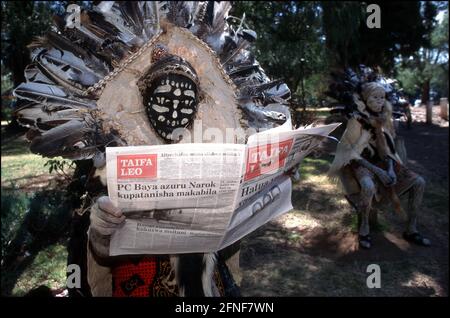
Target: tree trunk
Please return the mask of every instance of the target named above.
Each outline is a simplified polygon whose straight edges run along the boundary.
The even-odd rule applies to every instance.
[[[424,104],[426,108],[426,120],[427,124],[431,124],[432,112],[432,105],[429,105],[430,99],[430,79],[426,79],[423,84],[422,89],[422,104]]]
[[[429,100],[430,83],[430,79],[426,79],[423,84],[422,89],[422,94],[421,98],[422,100],[422,104],[424,104],[426,105]]]
[[[431,101],[428,101],[426,105],[426,123],[428,124],[432,124],[432,112],[433,106]]]
[[[440,117],[443,119],[448,121],[449,117],[448,98],[441,98],[440,101]]]

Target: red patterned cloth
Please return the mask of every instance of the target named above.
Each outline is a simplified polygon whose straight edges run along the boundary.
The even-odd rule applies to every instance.
[[[164,256],[146,256],[138,259],[135,258],[123,261],[112,267],[112,283],[113,297],[169,297],[178,296],[178,287],[175,282],[175,276],[168,257]],[[217,268],[214,272],[213,278],[220,295],[224,295],[224,288],[223,283]]]
[[[123,262],[112,268],[113,286],[113,297],[148,297],[152,295],[152,291],[155,278],[157,274],[158,260],[154,257],[145,257],[136,262],[128,261]]]

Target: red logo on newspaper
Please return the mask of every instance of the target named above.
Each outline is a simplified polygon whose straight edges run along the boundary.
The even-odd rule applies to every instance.
[[[151,178],[155,178],[157,175],[157,154],[141,154],[137,155],[117,155],[117,178],[120,179]]]
[[[246,166],[246,171],[244,179],[246,181],[267,173],[274,171],[284,166],[286,157],[287,157],[292,147],[293,139],[289,139],[278,143],[268,144],[261,146],[257,146],[249,148]]]

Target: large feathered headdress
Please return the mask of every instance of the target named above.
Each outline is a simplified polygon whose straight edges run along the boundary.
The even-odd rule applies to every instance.
[[[392,120],[392,107],[391,103],[395,103],[398,96],[394,85],[394,81],[385,77],[368,67],[360,65],[359,70],[355,71],[350,68],[340,72],[332,72],[328,91],[324,94],[331,98],[332,102],[330,103],[331,113],[340,114],[350,120],[336,150],[335,156],[329,171],[330,176],[334,176],[338,174],[341,168],[348,164],[351,160],[359,158],[364,149],[368,149],[371,153],[375,153],[374,147],[370,146],[371,135],[376,137],[376,130],[370,121],[370,116],[383,116],[383,132],[386,139],[386,145],[382,145],[382,153],[391,153],[397,160],[401,161],[396,153],[394,144],[395,132]],[[386,101],[380,113],[374,113],[366,104],[368,95],[375,90],[382,88],[386,94]]]
[[[377,83],[377,85],[382,86],[386,93],[386,97],[389,102],[393,104],[397,103],[399,98],[398,91],[394,85],[396,81],[386,77],[371,68],[361,64],[356,71],[351,68],[348,68],[342,71],[332,72],[330,83],[325,95],[332,99],[329,105],[331,108],[331,113],[339,113],[348,118],[355,117],[367,118],[366,109],[364,105],[363,88],[370,83]]]
[[[226,128],[269,128],[291,119],[289,109],[283,105],[290,96],[289,88],[281,81],[270,81],[248,48],[256,39],[256,33],[246,27],[245,21],[229,16],[230,2],[159,1],[149,2],[104,1],[89,10],[81,11],[78,26],[63,18],[56,16],[54,29],[31,44],[33,62],[25,70],[26,81],[15,89],[14,94],[19,100],[16,112],[18,122],[31,128],[28,134],[33,152],[49,157],[60,156],[71,159],[93,159],[96,166],[104,165],[104,147],[118,145],[155,145],[174,141],[173,132],[178,128],[191,128],[194,120],[201,119],[203,127],[215,127],[224,132]]]

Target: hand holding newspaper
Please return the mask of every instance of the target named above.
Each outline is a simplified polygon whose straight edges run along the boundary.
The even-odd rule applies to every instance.
[[[110,198],[114,205],[120,208],[127,217],[124,225],[113,234],[110,245],[110,255],[137,254],[166,254],[208,252],[214,252],[225,248],[274,218],[292,209],[291,200],[292,183],[286,172],[299,164],[301,160],[320,144],[339,124],[333,124],[324,126],[291,130],[272,129],[249,137],[247,144],[179,144],[151,146],[114,147],[106,149],[108,192]]]

